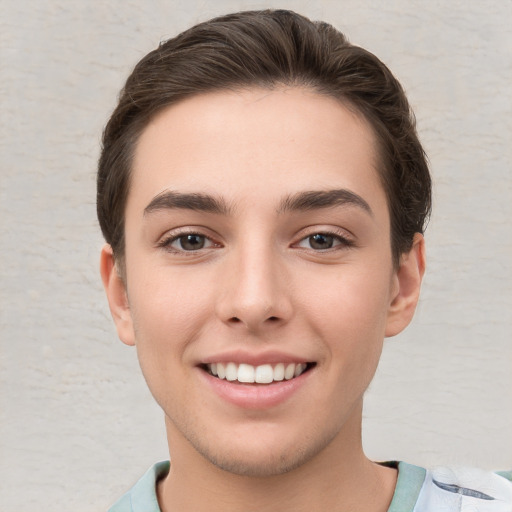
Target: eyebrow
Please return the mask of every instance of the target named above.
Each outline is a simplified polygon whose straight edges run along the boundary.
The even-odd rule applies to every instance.
[[[175,209],[185,209],[218,214],[223,215],[229,215],[233,209],[227,205],[225,200],[210,195],[198,193],[184,193],[172,191],[164,191],[153,198],[144,210],[144,215],[160,210]]]
[[[288,197],[283,200],[278,211],[282,213],[293,211],[306,211],[316,209],[330,208],[337,206],[351,205],[362,209],[373,217],[373,212],[369,204],[359,195],[347,189],[333,189],[335,190],[315,191],[306,191],[298,193]]]
[[[371,208],[367,202],[359,195],[347,189],[335,189],[322,191],[303,191],[287,197],[281,203],[277,210],[279,214],[296,211],[306,211],[348,205],[356,206],[373,216]],[[233,210],[223,198],[200,193],[184,193],[172,191],[164,191],[153,198],[144,210],[144,216],[156,211],[172,209],[185,209],[222,215],[233,215]]]

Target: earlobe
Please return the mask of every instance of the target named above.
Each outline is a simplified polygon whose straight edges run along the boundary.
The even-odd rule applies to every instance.
[[[127,296],[125,283],[121,277],[115,263],[113,252],[110,245],[108,243],[102,248],[100,260],[100,271],[104,288],[106,293],[110,309],[119,337],[124,344],[131,345],[135,345],[135,339],[132,319]]]
[[[425,255],[425,244],[423,235],[416,233],[413,240],[413,244],[410,251],[402,255],[399,267],[395,274],[396,288],[389,307],[385,335],[388,337],[395,336],[405,329],[412,319],[419,299],[420,290],[426,264]]]

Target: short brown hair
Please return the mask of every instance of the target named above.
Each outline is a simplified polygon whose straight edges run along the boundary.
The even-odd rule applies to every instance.
[[[124,217],[134,151],[138,138],[152,117],[164,108],[191,96],[216,90],[251,87],[274,88],[281,85],[307,87],[315,91],[338,99],[361,114],[373,128],[378,142],[379,172],[387,197],[391,223],[391,247],[394,264],[398,264],[401,254],[410,249],[415,232],[423,233],[431,208],[431,180],[425,154],[417,136],[414,117],[402,87],[386,66],[370,52],[349,43],[345,36],[327,23],[315,22],[285,9],[242,12],[219,17],[197,25],[160,45],[136,65],[120,94],[119,101],[103,133],[103,144],[98,168],[97,187],[97,213],[104,237],[112,247],[116,260],[124,257]]]

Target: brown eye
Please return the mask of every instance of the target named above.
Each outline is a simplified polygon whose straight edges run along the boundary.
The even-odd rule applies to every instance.
[[[320,250],[324,249],[329,249],[333,247],[335,239],[332,235],[318,233],[308,237],[309,244],[312,249]]]
[[[316,232],[302,239],[297,245],[302,248],[320,252],[321,251],[327,251],[331,249],[340,249],[352,247],[354,245],[352,241],[339,234],[326,232]]]
[[[203,249],[207,244],[207,240],[205,236],[197,234],[187,234],[175,238],[170,245],[173,248],[178,250],[191,251]]]

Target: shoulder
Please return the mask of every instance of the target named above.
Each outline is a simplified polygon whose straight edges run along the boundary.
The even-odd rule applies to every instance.
[[[512,512],[512,472],[493,473],[474,468],[451,468],[441,467],[429,470],[403,463],[399,463],[399,476],[394,499],[388,512]]]
[[[137,483],[114,504],[107,512],[160,512],[156,492],[156,485],[159,480],[167,475],[170,465],[169,460],[157,463],[148,469],[148,470]]]

